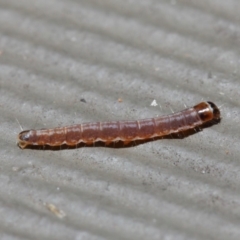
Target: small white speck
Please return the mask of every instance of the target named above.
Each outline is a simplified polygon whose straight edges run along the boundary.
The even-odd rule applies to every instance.
[[[18,167],[13,166],[12,169],[15,173],[16,172],[20,170],[20,168]]]
[[[154,99],[150,105],[151,106],[158,106],[158,105],[155,99]]]

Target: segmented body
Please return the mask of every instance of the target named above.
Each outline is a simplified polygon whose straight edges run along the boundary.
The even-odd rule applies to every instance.
[[[75,146],[81,143],[90,144],[100,141],[108,144],[119,141],[126,143],[138,140],[145,140],[157,137],[161,137],[176,133],[180,133],[197,127],[201,127],[203,124],[220,119],[220,111],[214,103],[210,102],[202,102],[194,106],[170,115],[160,117],[131,121],[114,121],[106,122],[84,123],[81,124],[63,127],[59,127],[51,129],[30,130],[22,131],[18,136],[18,146],[23,149],[30,146],[50,146],[54,147],[64,145],[71,146]]]

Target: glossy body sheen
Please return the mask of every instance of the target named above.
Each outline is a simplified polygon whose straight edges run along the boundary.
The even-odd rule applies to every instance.
[[[175,133],[179,133],[199,127],[209,122],[215,121],[217,122],[220,118],[220,111],[214,103],[210,102],[202,102],[194,106],[170,115],[160,117],[131,121],[116,121],[104,122],[86,123],[64,127],[59,127],[51,129],[30,130],[22,131],[18,136],[18,146],[23,149],[27,147],[36,146],[45,146],[56,147],[64,145],[69,146],[76,146],[81,143],[88,145],[93,144],[99,141],[108,144],[115,142],[121,141],[127,144],[127,143],[138,140],[146,140],[154,138],[167,136]]]

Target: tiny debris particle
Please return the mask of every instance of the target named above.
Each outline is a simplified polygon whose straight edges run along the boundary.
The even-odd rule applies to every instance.
[[[210,70],[208,73],[208,77],[207,75],[208,79],[210,79],[212,78],[212,72]]]
[[[12,171],[17,172],[20,170],[20,167],[13,166],[12,169]]]
[[[45,203],[44,205],[46,206],[48,210],[54,214],[59,218],[61,219],[65,217],[66,215],[64,211],[58,208],[53,204],[49,203]]]
[[[118,98],[118,102],[122,102],[123,100],[120,98]]]
[[[158,106],[158,105],[155,99],[154,99],[150,105],[151,106]]]
[[[83,98],[81,98],[80,101],[84,103],[86,103],[86,100]]]

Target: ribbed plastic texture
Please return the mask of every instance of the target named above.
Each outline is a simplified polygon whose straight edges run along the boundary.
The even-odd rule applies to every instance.
[[[239,128],[240,118],[240,0],[189,1],[185,0],[129,0],[125,1],[117,0],[105,1],[93,0],[40,0],[0,0],[0,186],[0,239],[27,239],[86,239],[95,240],[102,239],[171,240],[240,239],[240,132]],[[58,151],[20,150],[16,145],[17,134],[23,129],[53,127],[91,121],[132,120],[164,115],[210,99],[220,108],[222,115],[221,123],[184,139],[168,139],[151,142],[133,147],[120,149],[99,147]]]

